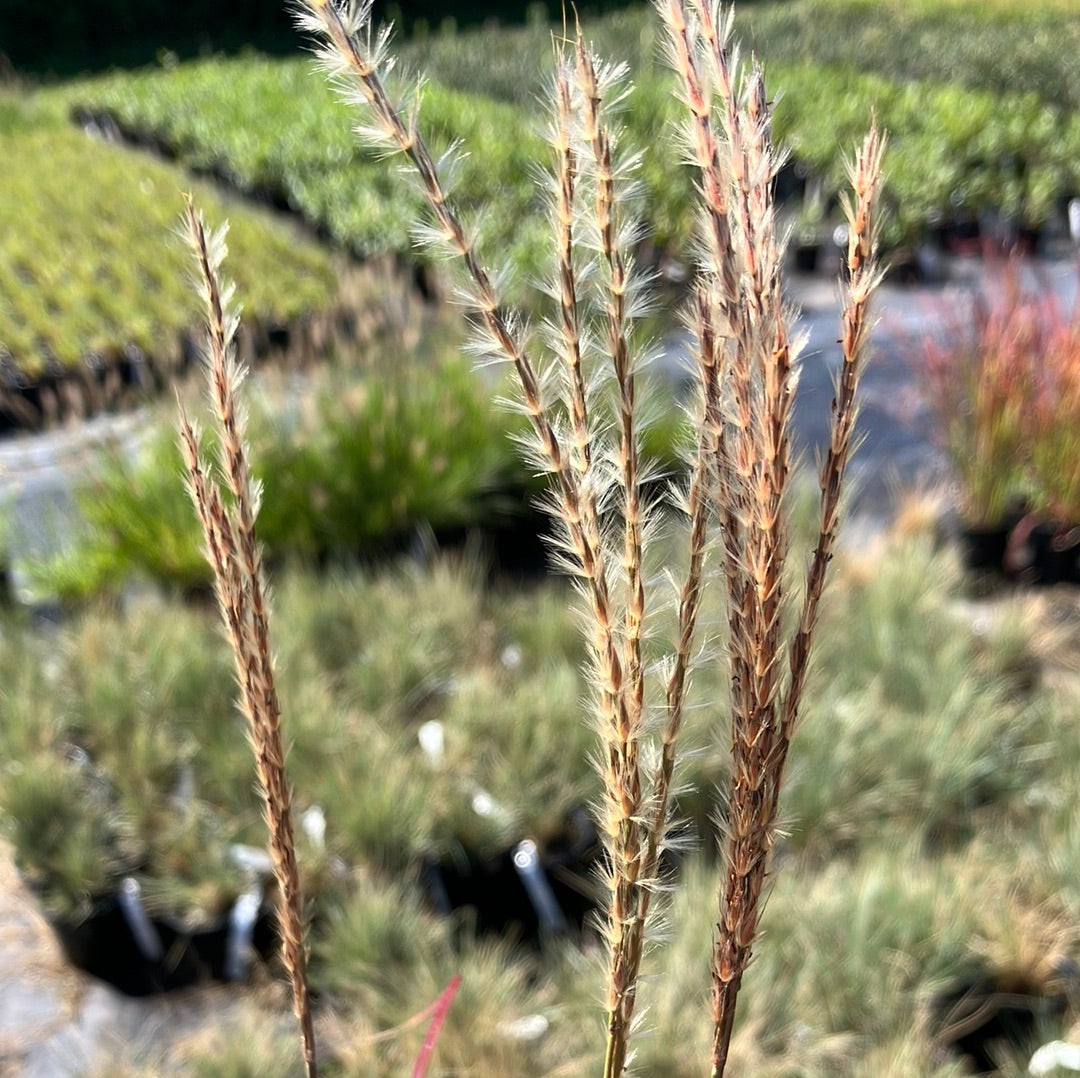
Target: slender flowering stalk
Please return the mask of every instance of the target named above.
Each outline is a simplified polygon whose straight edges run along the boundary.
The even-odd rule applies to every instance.
[[[573,133],[575,118],[570,67],[564,57],[558,57],[554,85],[556,105],[551,141],[556,157],[555,236],[561,342],[568,382],[569,409],[573,439],[572,461],[583,481],[592,462],[592,439],[589,423],[588,395],[583,367],[578,274],[575,262],[575,218],[579,168]]]
[[[591,631],[588,637],[600,728],[606,748],[602,770],[607,806],[603,829],[608,841],[612,906],[607,919],[612,955],[608,984],[608,1010],[616,1044],[626,1046],[636,984],[628,972],[626,927],[638,921],[642,799],[637,753],[644,696],[643,666],[640,655],[643,605],[634,392],[626,336],[626,269],[615,239],[612,148],[601,115],[603,88],[582,42],[577,46],[577,89],[585,100],[576,109],[568,76],[557,82],[556,152],[558,189],[556,207],[560,315],[571,431],[568,448],[563,441],[519,322],[506,314],[496,288],[454,206],[418,126],[416,110],[403,114],[386,90],[384,78],[390,67],[386,34],[371,35],[369,2],[344,8],[321,0],[304,5],[299,22],[324,42],[319,55],[347,89],[348,100],[365,108],[370,122],[359,129],[361,136],[408,157],[436,222],[428,238],[458,255],[466,270],[465,299],[478,316],[484,331],[482,346],[505,357],[515,369],[541,461],[556,479],[556,518],[568,536],[565,564],[580,581],[588,602]],[[572,248],[578,154],[571,128],[581,126],[593,161],[597,229],[608,273],[608,339],[621,393],[620,411],[623,505],[628,508],[623,573],[632,576],[631,601],[622,605],[613,591],[610,564],[616,560],[606,546],[599,521],[586,388],[580,365],[582,340]],[[626,612],[619,625],[619,606]]]
[[[644,577],[648,517],[638,450],[640,418],[632,334],[637,283],[625,219],[626,189],[609,112],[618,99],[619,70],[598,63],[579,32],[571,50],[557,49],[551,127],[553,272],[549,289],[558,313],[544,326],[548,354],[539,358],[525,322],[507,312],[495,275],[489,272],[420,131],[418,91],[399,102],[386,88],[392,66],[387,32],[372,33],[370,1],[301,0],[299,22],[320,40],[319,54],[350,102],[362,109],[361,138],[409,160],[433,219],[426,241],[455,255],[464,268],[463,297],[477,319],[480,351],[506,359],[516,373],[536,460],[554,479],[553,510],[562,534],[561,563],[576,579],[586,602],[603,790],[600,820],[607,856],[608,885],[605,1078],[621,1078],[629,1064],[639,977],[659,883],[688,685],[694,664],[711,524],[718,525],[728,617],[732,771],[725,822],[727,867],[721,886],[713,962],[713,1074],[724,1072],[742,976],[751,957],[775,831],[781,780],[806,678],[818,608],[837,527],[842,482],[851,450],[858,378],[865,358],[868,303],[879,278],[873,249],[882,142],[873,130],[854,169],[844,356],[828,456],[823,466],[820,534],[796,628],[786,634],[788,545],[785,500],[791,469],[790,424],[798,364],[780,288],[784,240],[777,230],[772,188],[783,157],[774,146],[763,72],[755,63],[741,79],[729,14],[707,0],[657,0],[687,117],[686,145],[699,177],[699,253],[691,324],[696,331],[699,384],[696,440],[689,483],[676,503],[687,519],[688,569],[677,591],[675,646],[662,671],[657,767],[646,768],[648,671],[644,656],[648,617]],[[610,408],[598,407],[590,371],[610,370]]]
[[[738,993],[751,956],[778,813],[779,799],[787,756],[795,730],[807,674],[819,606],[837,532],[844,477],[852,450],[858,385],[867,354],[870,299],[882,276],[876,258],[877,212],[884,141],[873,125],[852,168],[853,197],[846,205],[849,228],[846,298],[843,314],[843,360],[833,407],[829,449],[822,465],[819,536],[808,571],[801,614],[788,653],[790,677],[783,699],[768,711],[736,716],[732,786],[729,793],[728,869],[714,956],[714,1038],[712,1074],[722,1075],[726,1067]],[[783,652],[767,645],[763,665],[779,662]]]
[[[334,78],[343,86],[346,101],[364,108],[370,121],[357,129],[360,136],[385,150],[404,155],[412,165],[436,224],[428,236],[432,244],[452,251],[464,264],[466,280],[464,298],[479,318],[483,334],[480,346],[512,363],[520,384],[524,410],[532,427],[539,457],[556,482],[557,518],[566,530],[569,557],[565,563],[579,579],[588,597],[595,635],[588,643],[596,656],[601,711],[616,715],[614,721],[625,725],[623,683],[624,674],[616,637],[611,590],[604,548],[588,526],[591,512],[583,500],[580,480],[571,463],[571,456],[560,439],[542,388],[542,380],[528,351],[521,323],[509,316],[498,295],[494,279],[482,263],[474,243],[457,212],[437,166],[418,128],[417,104],[404,110],[396,105],[386,89],[385,76],[393,65],[387,51],[389,32],[371,33],[372,0],[340,8],[330,0],[308,0],[300,5],[299,25],[323,42],[317,53]]]
[[[784,499],[790,473],[790,420],[797,368],[781,295],[782,238],[776,232],[772,182],[782,159],[771,144],[771,114],[760,67],[755,64],[740,82],[736,52],[729,46],[730,18],[706,0],[657,0],[688,115],[686,142],[701,179],[702,213],[698,340],[715,464],[714,503],[723,541],[728,598],[732,770],[724,820],[727,871],[721,888],[713,965],[713,1075],[724,1074],[740,987],[756,938],[786,759],[804,689],[818,607],[837,527],[840,493],[851,450],[858,380],[865,359],[869,301],[880,275],[874,263],[877,193],[880,185],[881,141],[873,129],[853,170],[854,201],[848,212],[851,240],[844,325],[844,361],[834,409],[830,448],[823,466],[820,535],[809,569],[800,620],[789,641],[784,632],[787,541]],[[710,372],[719,366],[722,394],[709,388]]]
[[[234,655],[242,711],[247,719],[269,834],[269,849],[281,898],[278,914],[282,940],[282,956],[290,978],[307,1076],[317,1078],[317,1065],[311,1005],[307,984],[307,964],[299,877],[293,834],[290,790],[285,769],[285,754],[269,637],[269,613],[255,526],[259,493],[248,468],[238,393],[242,372],[235,363],[234,339],[239,320],[229,309],[231,291],[221,285],[220,268],[224,252],[223,234],[208,237],[202,217],[189,197],[183,224],[198,265],[198,277],[206,304],[208,333],[207,370],[210,393],[221,434],[220,470],[232,498],[230,509],[201,453],[198,431],[181,410],[180,437],[190,493],[204,531],[207,555],[214,572],[216,595]]]
[[[841,340],[843,357],[834,399],[829,448],[820,469],[821,494],[819,536],[809,570],[799,625],[790,656],[791,679],[781,716],[787,743],[793,734],[809,664],[809,655],[828,564],[831,558],[838,528],[844,478],[853,447],[859,380],[867,359],[870,327],[869,307],[872,296],[881,279],[882,271],[876,253],[879,216],[877,211],[886,138],[873,124],[851,168],[852,197],[844,201],[849,233]]]
[[[593,218],[602,272],[604,342],[615,381],[618,415],[618,484],[623,522],[623,575],[626,596],[621,637],[625,676],[624,705],[617,714],[619,722],[606,733],[608,760],[606,779],[607,824],[612,881],[609,917],[608,1028],[605,1075],[620,1074],[624,1069],[636,999],[637,973],[644,936],[643,901],[647,886],[641,872],[645,837],[641,825],[644,794],[639,756],[644,717],[645,679],[642,645],[646,614],[643,574],[643,516],[637,427],[636,378],[629,336],[631,276],[621,238],[620,203],[616,185],[616,152],[613,134],[605,118],[605,83],[615,79],[603,78],[579,31],[575,51],[583,153],[589,157],[593,192]]]

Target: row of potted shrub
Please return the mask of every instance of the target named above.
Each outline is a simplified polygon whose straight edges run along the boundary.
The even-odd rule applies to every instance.
[[[359,878],[420,880],[432,907],[444,913],[471,904],[497,929],[511,919],[531,930],[573,928],[588,903],[591,830],[578,808],[594,793],[589,730],[579,719],[578,645],[563,594],[489,596],[467,560],[420,568],[407,564],[369,574],[293,572],[278,574],[278,650],[282,704],[293,719],[289,769],[297,787],[298,856],[306,892],[323,912],[345,905]],[[177,986],[206,975],[242,980],[253,952],[270,954],[272,892],[243,721],[235,709],[233,673],[209,610],[145,597],[120,611],[74,615],[56,633],[37,634],[10,611],[1,621],[5,720],[0,735],[0,825],[72,960],[134,995]]]
[[[596,798],[592,730],[581,719],[581,645],[563,581],[523,590],[484,588],[469,561],[442,560],[423,568],[410,561],[368,573],[277,571],[274,634],[282,709],[289,719],[300,869],[316,915],[317,988],[341,984],[340,934],[370,912],[358,893],[422,891],[430,909],[445,912],[469,906],[482,930],[513,924],[515,937],[574,928],[595,893],[589,818],[579,808]],[[96,961],[102,932],[136,939],[132,924],[149,928],[123,983],[130,992],[170,986],[189,976],[224,973],[232,942],[264,951],[266,921],[232,929],[259,900],[261,821],[229,660],[208,609],[146,596],[119,611],[83,612],[49,633],[31,631],[11,611],[0,616],[4,724],[0,724],[0,826],[74,957]],[[1016,706],[1017,634],[982,642],[979,663],[945,598],[955,584],[950,562],[921,543],[892,553],[873,576],[855,570],[833,595],[825,616],[851,638],[848,648],[821,657],[821,697],[808,716],[809,737],[791,777],[787,811],[798,824],[784,840],[789,855],[807,854],[813,864],[835,849],[888,844],[899,828],[930,847],[966,826],[970,809],[1021,799],[1046,763],[1044,709]],[[712,850],[717,786],[725,772],[725,678],[719,664],[707,664],[697,680],[687,733],[701,749],[686,763],[678,812],[688,842]],[[712,625],[722,617],[716,603],[704,611]],[[854,723],[851,717],[871,712],[879,723]]]

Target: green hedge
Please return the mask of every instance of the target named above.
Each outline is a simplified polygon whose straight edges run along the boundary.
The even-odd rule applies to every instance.
[[[736,31],[766,60],[802,61],[834,66],[850,66],[894,80],[926,80],[1001,94],[1032,93],[1065,109],[1080,109],[1080,7],[1068,0],[929,0],[794,0],[739,7]]]
[[[48,6],[28,4],[23,0],[0,0],[0,25],[5,28],[0,51],[20,71],[69,73],[152,62],[163,50],[182,56],[204,55],[209,51],[236,50],[251,44],[281,52],[294,50],[297,40],[289,5],[283,0],[240,0],[225,5],[208,0],[189,0],[181,5],[163,0],[96,0],[92,3],[70,0]],[[482,0],[452,10],[438,0],[376,0],[376,21],[389,19],[411,31],[423,32],[449,24],[473,25],[490,21],[509,24],[558,16],[559,6],[538,0]],[[622,6],[615,0],[591,0],[577,8],[583,15]]]

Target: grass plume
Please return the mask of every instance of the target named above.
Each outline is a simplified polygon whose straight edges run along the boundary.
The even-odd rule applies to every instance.
[[[793,629],[789,616],[787,492],[792,469],[790,419],[799,367],[781,289],[785,238],[778,229],[773,202],[774,180],[784,157],[772,144],[772,112],[759,63],[742,70],[730,41],[731,14],[704,0],[658,0],[679,93],[686,107],[685,147],[699,179],[699,254],[690,321],[695,329],[699,383],[696,442],[688,487],[674,500],[687,519],[689,558],[676,589],[676,646],[659,669],[660,722],[653,723],[644,646],[656,612],[646,601],[645,556],[657,507],[649,502],[640,458],[639,345],[634,325],[649,283],[634,265],[633,161],[620,152],[616,111],[625,93],[625,70],[600,61],[578,28],[573,40],[557,42],[549,133],[552,269],[548,289],[558,312],[539,334],[504,303],[503,276],[485,263],[475,228],[456,207],[453,194],[454,150],[437,160],[421,131],[421,82],[400,93],[393,84],[388,30],[373,31],[371,1],[303,0],[297,22],[318,41],[317,55],[361,120],[357,132],[366,144],[406,160],[429,209],[430,222],[417,227],[421,242],[461,264],[460,298],[472,314],[478,354],[503,360],[516,374],[520,408],[530,424],[530,457],[551,479],[557,561],[577,582],[583,601],[603,792],[597,814],[606,850],[606,1078],[621,1076],[630,1064],[640,970],[655,915],[688,683],[698,653],[697,626],[712,530],[718,530],[730,633],[731,779],[723,824],[726,855],[713,960],[713,1075],[725,1071],[739,990],[756,937],[788,750],[797,723],[853,435],[858,378],[865,360],[869,299],[881,276],[875,255],[882,140],[873,127],[852,168],[842,366],[833,413],[830,447],[822,464],[819,534]],[[212,499],[204,511],[210,548],[232,540]],[[240,466],[231,453],[229,399],[218,394],[227,474]],[[223,588],[236,588],[240,568],[225,558]]]
[[[213,567],[216,596],[234,656],[241,708],[247,721],[269,832],[269,849],[280,894],[278,913],[283,958],[291,983],[295,1013],[300,1025],[303,1055],[308,1078],[318,1076],[311,1004],[307,983],[307,963],[300,882],[294,844],[290,789],[285,768],[285,753],[269,637],[269,610],[255,526],[260,491],[248,468],[244,424],[238,393],[243,374],[233,355],[238,316],[231,308],[232,290],[221,281],[221,264],[225,254],[224,234],[208,235],[203,219],[189,196],[184,217],[185,232],[194,253],[207,314],[207,372],[210,398],[220,431],[219,471],[226,487],[224,492],[202,455],[198,431],[182,410],[180,421],[181,446],[192,499],[204,533],[207,557]]]

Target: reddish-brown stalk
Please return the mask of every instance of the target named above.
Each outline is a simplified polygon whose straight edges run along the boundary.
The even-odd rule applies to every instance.
[[[282,956],[290,978],[307,1076],[317,1078],[316,1050],[307,974],[301,894],[292,825],[291,793],[285,770],[285,755],[269,637],[269,619],[260,555],[254,529],[257,499],[247,463],[242,420],[238,413],[238,384],[241,376],[234,359],[235,318],[226,312],[228,296],[220,284],[221,239],[208,239],[203,220],[189,197],[185,218],[187,233],[198,262],[208,321],[208,379],[222,438],[221,464],[235,507],[230,513],[207,467],[202,463],[197,432],[182,412],[180,422],[181,445],[193,501],[203,527],[218,600],[234,654],[242,709],[246,718],[264,804],[272,863],[281,898],[278,915],[282,939]]]
[[[821,504],[818,541],[810,565],[799,624],[790,653],[790,681],[782,712],[782,733],[785,749],[794,733],[809,664],[811,645],[827,569],[836,539],[846,467],[852,453],[859,381],[867,356],[870,327],[869,303],[883,273],[875,255],[878,225],[877,205],[880,193],[885,138],[873,124],[851,168],[853,199],[844,201],[849,233],[842,329],[843,362],[838,376],[830,433],[830,445],[820,471]]]
[[[729,800],[727,853],[728,868],[714,957],[714,1036],[712,1074],[724,1074],[739,989],[752,952],[778,814],[780,790],[806,678],[819,605],[836,536],[843,481],[852,450],[858,383],[866,357],[869,328],[868,305],[881,276],[876,261],[876,208],[880,186],[883,141],[873,126],[852,169],[854,200],[848,204],[849,241],[845,307],[843,314],[843,359],[831,425],[830,446],[821,470],[821,512],[818,542],[809,568],[801,617],[789,649],[790,679],[782,701],[769,696],[768,724],[761,721],[761,714],[738,717]],[[779,664],[784,648],[779,640],[765,640],[767,649],[760,657],[760,670]]]
[[[755,938],[786,755],[802,691],[816,611],[836,527],[839,491],[851,446],[855,391],[865,345],[866,305],[878,274],[870,267],[871,228],[881,148],[865,149],[856,172],[856,203],[851,222],[855,258],[861,260],[845,329],[845,363],[834,420],[833,442],[823,473],[821,542],[811,566],[803,617],[790,649],[791,681],[782,697],[784,574],[787,557],[784,498],[790,470],[790,419],[794,388],[792,351],[781,298],[781,244],[776,234],[771,184],[780,160],[770,142],[771,117],[761,72],[756,65],[738,88],[735,58],[728,45],[730,18],[719,22],[714,5],[697,0],[657,0],[668,31],[670,52],[689,114],[688,144],[699,171],[704,206],[702,274],[704,296],[699,302],[698,335],[704,374],[719,343],[725,354],[722,381],[734,409],[706,408],[716,454],[715,500],[725,552],[730,643],[732,773],[725,818],[727,871],[721,895],[713,969],[714,1040],[713,1074],[723,1074],[742,979]],[[871,174],[875,188],[868,204],[863,197]]]

